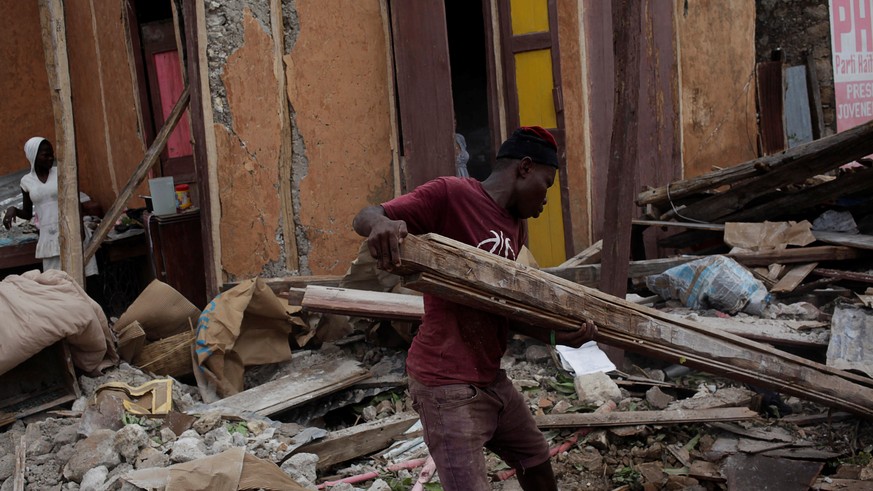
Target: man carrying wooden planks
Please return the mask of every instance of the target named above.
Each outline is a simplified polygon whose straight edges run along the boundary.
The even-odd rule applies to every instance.
[[[578,347],[595,336],[597,329],[593,322],[585,322],[575,331],[550,331],[424,294],[425,312],[421,326],[410,347],[407,360],[410,393],[424,428],[424,437],[439,474],[441,483],[446,490],[490,491],[482,447],[490,449],[516,470],[521,487],[526,490],[557,490],[546,441],[537,427],[524,399],[500,368],[500,360],[507,347],[509,332],[513,331],[542,341]],[[400,247],[406,234],[436,233],[513,260],[526,240],[526,219],[539,216],[546,203],[546,191],[554,183],[558,164],[556,140],[546,129],[535,126],[518,128],[501,146],[491,175],[482,182],[469,178],[441,177],[424,184],[408,194],[377,206],[366,207],[354,218],[353,229],[367,240],[370,251],[381,269],[388,270],[400,265]]]

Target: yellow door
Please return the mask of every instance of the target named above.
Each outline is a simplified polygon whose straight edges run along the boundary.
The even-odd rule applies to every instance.
[[[530,126],[536,125],[553,130],[561,146],[563,142],[562,121],[556,103],[555,93],[560,90],[555,82],[558,67],[553,65],[553,51],[557,47],[550,29],[550,18],[553,19],[554,0],[509,0],[510,30],[504,48],[508,58],[507,69],[511,71],[514,66],[514,77],[509,77],[510,85],[515,85],[514,101],[510,101],[509,108],[517,113],[517,121],[510,115],[510,125]],[[541,267],[556,266],[566,260],[564,213],[561,195],[562,183],[560,178],[561,172],[547,194],[548,202],[540,217],[528,221],[529,247]],[[507,1],[501,5],[506,9]],[[559,148],[559,154],[564,154],[563,150]]]

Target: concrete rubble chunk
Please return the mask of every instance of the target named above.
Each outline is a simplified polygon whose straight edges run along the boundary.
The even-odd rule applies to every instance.
[[[15,456],[12,454],[6,454],[0,458],[0,482],[8,478],[13,474],[15,467]]]
[[[381,479],[376,479],[373,483],[368,489],[367,491],[391,491],[391,487],[388,483]]]
[[[114,446],[116,451],[123,457],[125,461],[130,462],[135,459],[140,449],[148,444],[149,440],[148,434],[144,428],[137,424],[131,424],[125,426],[116,433],[114,439]]]
[[[75,452],[71,458],[64,467],[63,474],[65,478],[76,482],[80,482],[88,470],[103,465],[109,469],[113,468],[121,462],[120,455],[114,449],[114,440],[115,432],[107,429],[93,431],[89,437],[79,441],[74,447]]]
[[[80,491],[97,491],[101,489],[106,481],[109,471],[106,466],[101,465],[86,472],[79,487]]]
[[[193,428],[198,434],[203,435],[213,430],[222,424],[222,415],[218,412],[210,412],[201,416],[198,420],[193,423]]]
[[[659,387],[653,385],[646,393],[646,400],[653,409],[665,409],[671,402],[676,401],[674,397],[664,393]]]
[[[319,460],[318,455],[307,453],[299,453],[294,455],[281,465],[281,470],[303,486],[307,487],[315,482],[317,478],[316,467]]]
[[[849,305],[839,305],[835,308],[831,323],[831,336],[827,352],[827,366],[848,370],[860,370],[869,376],[873,375],[873,309]]]
[[[166,467],[170,460],[168,455],[156,449],[149,447],[145,447],[140,451],[135,460],[134,465],[135,469],[141,469],[159,467]]]
[[[170,458],[172,462],[177,463],[187,462],[201,458],[206,457],[206,445],[198,438],[187,436],[183,433],[181,437],[173,443]]]
[[[599,372],[582,375],[579,375],[574,378],[574,383],[579,403],[585,405],[592,405],[599,406],[608,401],[620,402],[622,398],[621,392],[618,386],[606,373]]]
[[[551,355],[548,347],[541,344],[533,344],[526,348],[524,356],[525,360],[530,363],[543,363],[551,359]]]

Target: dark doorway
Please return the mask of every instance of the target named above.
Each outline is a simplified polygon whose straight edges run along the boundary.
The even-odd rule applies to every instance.
[[[467,165],[470,176],[480,180],[487,178],[491,171],[491,164],[494,158],[491,130],[489,123],[489,111],[487,45],[483,1],[447,0],[445,4],[453,103],[456,125],[455,131],[464,136],[470,158]]]

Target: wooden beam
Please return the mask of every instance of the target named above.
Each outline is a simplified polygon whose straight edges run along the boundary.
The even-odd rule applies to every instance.
[[[790,175],[794,169],[803,168],[823,169],[814,173],[826,171],[873,153],[873,120],[846,131],[792,148],[778,154],[770,155],[742,163],[732,167],[645,191],[637,195],[637,205],[642,206],[650,204],[663,209],[671,208],[669,204],[698,193],[741,181],[763,176],[772,183],[767,189],[778,187],[776,181],[770,181],[774,173],[779,172],[778,177],[786,177],[784,170]]]
[[[812,273],[816,275],[839,280],[854,281],[864,283],[873,283],[873,275],[855,272],[821,268],[816,268]]]
[[[329,364],[300,367],[299,371],[278,379],[230,396],[210,404],[209,407],[219,410],[228,408],[243,411],[250,411],[262,416],[269,416],[292,408],[346,388],[371,376],[368,370],[360,366],[358,362],[353,360],[346,360]]]
[[[873,380],[811,361],[731,334],[714,330],[695,322],[675,319],[659,311],[627,301],[515,263],[453,240],[431,234],[423,237],[407,236],[401,250],[402,266],[395,271],[402,274],[428,273],[407,284],[417,290],[436,294],[450,290],[453,283],[463,288],[455,296],[445,295],[447,299],[527,321],[543,329],[573,329],[584,320],[593,320],[599,326],[598,341],[707,371],[873,418]]]
[[[62,0],[40,0],[39,4],[43,43],[49,84],[52,90],[52,101],[55,117],[56,151],[58,155],[57,170],[60,255],[62,269],[81,285],[84,285],[84,266],[88,258],[83,261],[82,250],[82,226],[79,205],[78,175],[75,132],[68,58],[67,52],[64,7]]]
[[[273,43],[274,73],[278,82],[278,107],[280,122],[279,180],[280,203],[281,209],[285,264],[286,269],[293,271],[299,270],[299,262],[292,192],[292,132],[286,88],[285,64],[283,58],[285,49],[282,4],[282,0],[270,0],[270,15]]]
[[[315,285],[335,287],[339,287],[340,283],[343,279],[343,275],[311,275],[309,276],[303,275],[301,276],[290,276],[264,279],[265,284],[275,293],[286,291],[290,288],[305,288],[311,285]],[[236,282],[227,282],[222,287],[223,292],[239,284]]]
[[[85,251],[84,260],[88,261],[95,253],[123,211],[138,186],[143,182],[152,166],[158,161],[171,133],[180,119],[186,108],[190,99],[187,85],[154,141],[128,181],[126,185],[107,212],[95,232],[90,243]]]
[[[649,425],[685,424],[707,422],[752,420],[759,417],[758,413],[748,408],[723,408],[692,410],[682,409],[674,410],[586,413],[555,414],[535,416],[535,420],[539,428],[572,428],[595,427]]]
[[[373,421],[350,427],[330,433],[324,439],[301,446],[283,458],[283,461],[297,453],[307,453],[319,455],[317,470],[324,470],[337,464],[368,455],[386,448],[418,421],[418,414],[408,412],[396,414],[387,418]]]
[[[302,304],[304,310],[310,311],[380,319],[413,320],[420,320],[424,312],[424,305],[422,296],[339,288],[311,285],[306,288]]]

